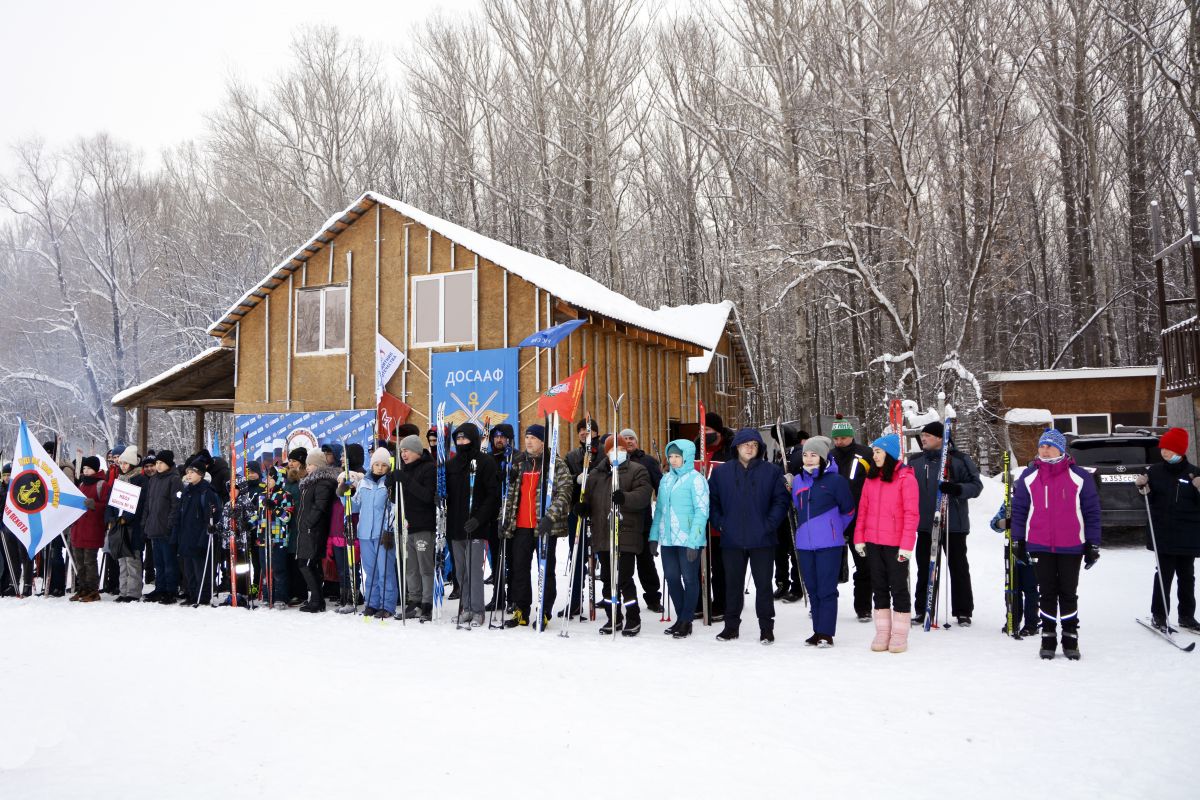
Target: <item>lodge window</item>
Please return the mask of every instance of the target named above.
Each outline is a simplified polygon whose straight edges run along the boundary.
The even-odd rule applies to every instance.
[[[1078,414],[1076,415],[1058,415],[1054,417],[1054,427],[1062,433],[1070,433],[1078,435],[1107,434],[1111,433],[1111,414]]]
[[[295,316],[295,351],[297,355],[345,352],[348,338],[348,288],[342,285],[305,289],[296,291]]]
[[[719,353],[715,353],[713,359],[715,391],[720,394],[730,394],[729,377],[729,370],[728,357]]]
[[[433,275],[412,277],[413,303],[412,345],[426,347],[474,344],[476,339],[476,272],[472,270]]]

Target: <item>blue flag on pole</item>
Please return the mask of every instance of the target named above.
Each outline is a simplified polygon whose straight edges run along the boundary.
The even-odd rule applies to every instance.
[[[25,421],[20,419],[12,469],[13,473],[4,510],[3,523],[25,547],[31,558],[47,545],[86,512],[85,497],[67,477],[37,441],[30,436]]]
[[[554,348],[573,331],[585,324],[586,320],[578,319],[568,321],[530,335],[519,343],[518,347],[525,347]]]

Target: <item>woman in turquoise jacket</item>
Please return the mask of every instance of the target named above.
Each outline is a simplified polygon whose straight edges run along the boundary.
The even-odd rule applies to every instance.
[[[700,548],[705,547],[709,510],[709,488],[707,482],[694,466],[695,444],[681,439],[670,442],[666,451],[670,469],[659,485],[653,522],[650,535],[652,553],[657,552],[661,544],[661,558],[669,593],[678,613],[678,621],[663,632],[677,638],[685,638],[692,633],[692,623],[700,589]]]

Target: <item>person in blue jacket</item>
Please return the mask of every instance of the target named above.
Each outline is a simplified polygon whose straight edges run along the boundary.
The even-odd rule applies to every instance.
[[[1039,596],[1036,572],[1027,552],[1015,557],[1016,567],[1015,594],[1013,598],[1013,609],[1014,625],[1018,630],[1018,637],[1026,637],[1037,636],[1039,629]],[[1005,504],[1002,502],[997,512],[990,521],[991,529],[1002,534],[1008,527]],[[1001,630],[1004,634],[1008,632],[1007,621]],[[1022,614],[1024,621],[1022,625]]]
[[[774,643],[774,607],[772,585],[777,529],[787,512],[790,502],[782,468],[764,459],[765,445],[757,429],[743,428],[735,434],[732,443],[737,458],[715,467],[709,480],[710,496],[710,523],[720,532],[722,557],[725,573],[726,603],[723,631],[716,638],[721,641],[738,639],[743,605],[743,585],[748,561],[754,581],[761,644]]]
[[[669,470],[661,479],[649,538],[651,554],[660,554],[669,594],[678,612],[677,621],[663,632],[676,638],[685,638],[691,634],[695,610],[700,590],[700,551],[705,545],[709,511],[709,486],[694,464],[696,448],[692,442],[680,439],[669,443],[666,450]]]
[[[855,505],[848,481],[836,472],[836,465],[828,460],[831,442],[824,437],[812,437],[803,444],[800,472],[793,478],[791,490],[798,522],[794,535],[797,558],[807,591],[811,599],[813,634],[805,643],[810,646],[831,647],[836,629],[838,591],[838,581],[844,560],[844,533],[855,514]]]
[[[395,614],[398,594],[398,576],[395,555],[394,513],[387,478],[391,468],[391,452],[380,446],[371,455],[369,472],[356,483],[351,501],[351,512],[359,515],[355,533],[359,542],[365,586],[364,615],[386,620]]]

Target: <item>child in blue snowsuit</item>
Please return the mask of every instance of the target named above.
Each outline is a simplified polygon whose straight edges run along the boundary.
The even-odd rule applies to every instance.
[[[1019,553],[1016,562],[1015,591],[1013,601],[1014,627],[1018,628],[1020,636],[1036,636],[1038,632],[1039,598],[1037,579],[1034,566],[1027,553],[1022,561]],[[993,530],[1002,533],[1006,530],[1008,521],[1005,514],[1005,506],[1002,502],[996,514],[991,520],[990,525]],[[1001,631],[1007,633],[1007,623]],[[1022,627],[1022,609],[1024,622]],[[1012,546],[1017,547],[1015,540]]]

